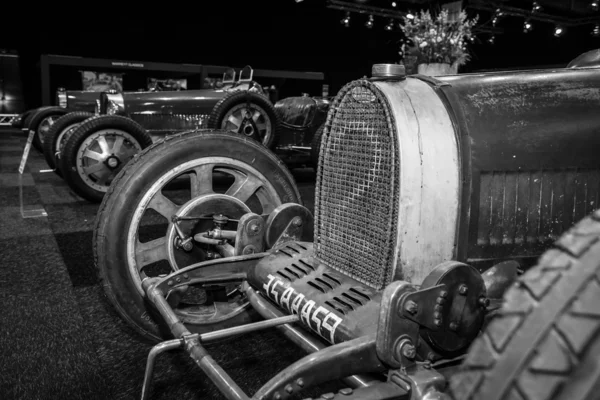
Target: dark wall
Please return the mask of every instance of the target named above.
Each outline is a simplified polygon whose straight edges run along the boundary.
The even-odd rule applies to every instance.
[[[132,60],[239,66],[249,64],[258,69],[276,69],[325,72],[331,93],[335,93],[345,82],[370,74],[370,67],[375,62],[398,62],[398,32],[387,32],[381,27],[388,22],[376,18],[376,26],[371,30],[364,28],[365,16],[353,15],[350,28],[343,27],[339,22],[343,15],[341,11],[325,9],[325,0],[306,0],[300,3],[290,0],[236,1],[213,1],[205,0],[197,9],[189,10],[187,6],[175,4],[137,7],[121,7],[112,11],[82,7],[69,9],[68,17],[59,7],[48,6],[35,13],[28,12],[26,19],[10,18],[3,29],[16,32],[11,35],[0,35],[0,47],[7,46],[16,48],[22,56],[24,83],[27,93],[36,94],[39,76],[36,66],[41,53]],[[566,64],[573,58],[587,50],[600,47],[600,41],[589,36],[591,27],[573,29],[560,39],[552,36],[552,26],[547,24],[536,25],[534,31],[526,35],[521,33],[523,20],[516,18],[503,21],[501,27],[507,30],[507,34],[498,36],[495,45],[486,44],[487,35],[482,37],[482,43],[472,45],[473,59],[464,71],[537,65]]]
[[[23,112],[25,107],[24,98],[21,82],[19,63],[19,57],[15,54],[4,54],[0,53],[0,114],[13,114]]]

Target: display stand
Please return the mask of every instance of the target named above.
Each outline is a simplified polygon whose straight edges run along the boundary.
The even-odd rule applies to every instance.
[[[23,154],[19,168],[19,175],[18,173],[19,185],[20,209],[22,218],[32,218],[47,217],[47,213],[43,206],[37,205],[24,205],[23,196],[23,174],[24,170],[29,154],[32,144],[35,133],[36,131],[30,130]]]

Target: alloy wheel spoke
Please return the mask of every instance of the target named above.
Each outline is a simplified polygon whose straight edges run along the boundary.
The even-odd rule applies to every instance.
[[[112,153],[115,154],[119,154],[120,150],[121,152],[121,147],[124,141],[124,138],[121,136],[117,136],[114,143],[113,144],[112,149]]]
[[[237,198],[243,202],[246,202],[263,184],[258,178],[251,175],[246,175],[236,174],[235,181],[229,189],[227,190],[226,195],[232,196]]]
[[[213,174],[214,164],[204,164],[204,165],[194,168],[193,173],[190,174],[191,193],[191,197],[194,198],[202,195],[209,194],[213,193]]]
[[[101,154],[97,152],[93,151],[88,148],[89,149],[86,149],[83,155],[83,157],[89,158],[98,161],[102,161],[104,160],[104,156]]]
[[[102,162],[99,162],[85,167],[83,167],[84,173],[87,175],[91,175],[96,173],[102,171],[107,168]]]
[[[169,221],[171,221],[172,216],[176,214],[179,209],[177,205],[167,198],[160,192],[157,192],[152,199],[148,205],[148,207],[153,209],[159,213]]]
[[[105,137],[106,136],[100,136],[97,138],[97,142],[100,147],[102,150],[102,154],[105,155],[109,155],[110,153],[110,149]]]
[[[108,182],[110,177],[114,175],[109,171],[107,170],[100,174],[96,175],[97,177],[97,183],[102,186],[108,186]]]
[[[163,260],[167,260],[168,258],[166,243],[167,239],[166,237],[160,237],[162,238],[155,239],[145,243],[137,242],[135,253],[136,263],[138,270],[141,270],[144,266]]]
[[[232,124],[236,129],[239,128],[242,123],[242,119],[234,115],[232,115],[228,118],[227,122],[228,124]]]

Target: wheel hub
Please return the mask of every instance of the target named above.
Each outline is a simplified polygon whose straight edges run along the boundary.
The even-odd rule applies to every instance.
[[[177,217],[203,217],[202,219],[192,220],[185,220],[178,223],[181,232],[189,237],[206,230],[213,225],[214,215],[221,215],[231,219],[237,220],[246,213],[251,212],[250,208],[243,202],[234,197],[223,194],[207,194],[192,199],[182,206],[177,213]],[[175,269],[180,269],[189,265],[189,251],[177,246],[179,236],[173,224],[171,223],[168,230],[166,243],[170,244],[168,250],[168,257],[171,264]],[[234,230],[233,222],[226,229]],[[197,247],[201,244],[193,244]]]
[[[113,154],[107,158],[104,162],[109,168],[114,169],[118,167],[121,163],[120,159],[116,156]]]
[[[244,125],[243,132],[244,134],[248,136],[252,136],[254,133],[254,129],[251,123],[247,123],[245,127]]]

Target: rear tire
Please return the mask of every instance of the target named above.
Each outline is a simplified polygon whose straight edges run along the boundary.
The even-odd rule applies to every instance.
[[[486,399],[556,400],[560,399],[581,400],[596,398],[600,384],[600,284],[600,211],[596,211],[592,216],[585,218],[564,234],[555,244],[555,248],[548,251],[541,257],[537,265],[520,278],[505,294],[503,307],[472,345],[459,373],[450,379],[450,392],[455,400]]]
[[[270,149],[274,149],[277,145],[281,123],[279,117],[270,101],[264,96],[253,92],[245,91],[231,93],[219,101],[214,107],[208,120],[207,127],[210,129],[219,129],[234,132],[253,139]],[[246,119],[242,116],[247,112],[252,113],[252,118]],[[236,119],[240,119],[242,121],[238,127],[235,123]]]
[[[62,176],[57,160],[61,157],[60,153],[64,148],[64,142],[66,141],[68,132],[72,130],[87,119],[93,116],[93,114],[88,112],[73,112],[63,116],[57,120],[51,127],[44,142],[44,156],[50,168],[55,170],[58,175]]]
[[[142,127],[131,119],[122,116],[112,115],[102,115],[89,118],[79,125],[65,143],[60,160],[61,170],[66,182],[76,194],[92,202],[100,202],[114,178],[133,156],[152,144],[152,139]],[[97,172],[90,172],[92,167],[99,167]],[[93,151],[92,147],[99,149],[103,152]],[[119,152],[115,154],[115,146]],[[117,145],[116,139],[122,144]],[[114,142],[108,143],[109,139]]]
[[[96,265],[107,298],[119,315],[144,337],[153,341],[163,338],[161,327],[151,317],[156,314],[141,293],[142,271],[147,277],[170,273],[164,270],[157,271],[157,260],[165,261],[168,265],[159,267],[174,269],[171,259],[166,259],[169,249],[174,251],[168,233],[172,228],[171,215],[186,213],[186,204],[215,196],[217,183],[213,187],[212,172],[221,173],[229,168],[236,174],[246,170],[239,182],[261,182],[260,186],[253,186],[257,194],[245,201],[239,199],[239,194],[246,191],[243,183],[234,193],[222,195],[225,206],[232,196],[249,205],[257,198],[265,199],[269,209],[262,209],[267,214],[280,204],[292,202],[301,203],[300,194],[291,174],[277,156],[254,141],[233,133],[222,131],[193,131],[169,136],[139,154],[123,168],[114,181],[104,199],[97,214],[93,240]],[[253,309],[247,305],[223,319],[204,321],[202,316],[190,315],[183,322],[192,333],[204,333],[250,322],[253,318]],[[182,174],[191,178],[189,196],[175,204],[165,187],[178,178],[180,183]],[[175,260],[179,269],[198,262],[202,245],[194,242],[194,249],[188,253],[191,257]],[[143,222],[142,216],[148,216],[157,227],[157,216],[164,218],[159,234],[154,230],[151,238],[146,238],[142,228],[150,226]],[[197,209],[187,210],[194,215],[221,212],[235,218],[240,216],[226,214],[231,208],[214,210],[206,203],[197,203],[204,205]],[[145,257],[138,258],[138,250],[149,255],[149,242],[157,243],[152,248],[152,260]],[[144,239],[144,245],[136,243]],[[185,252],[177,254],[187,257]]]

